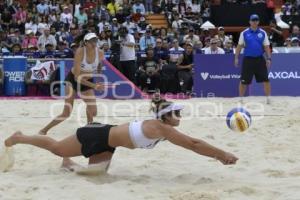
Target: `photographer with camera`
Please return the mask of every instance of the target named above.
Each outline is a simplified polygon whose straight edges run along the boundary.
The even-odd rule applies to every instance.
[[[143,91],[146,92],[154,91],[158,89],[159,89],[160,83],[160,74],[159,59],[154,56],[154,51],[152,47],[148,47],[145,51],[146,51],[146,57],[141,60],[139,64],[138,75],[138,80],[140,84]]]
[[[136,57],[135,53],[135,40],[133,35],[129,34],[127,28],[123,26],[121,28],[120,26],[119,33],[118,31],[119,37],[117,43],[121,44],[120,45],[120,60],[119,69],[130,81],[135,82],[135,78],[134,80],[136,68],[135,65],[135,61]]]

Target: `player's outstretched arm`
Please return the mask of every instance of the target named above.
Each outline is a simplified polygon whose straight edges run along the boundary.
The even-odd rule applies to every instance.
[[[231,164],[235,164],[238,159],[237,157],[230,153],[224,151],[218,148],[211,145],[204,141],[199,139],[193,138],[182,133],[181,133],[172,127],[163,125],[160,129],[159,134],[163,137],[168,140],[172,143],[176,145],[180,146],[193,151],[201,155],[210,157],[215,158],[221,162],[226,165]]]

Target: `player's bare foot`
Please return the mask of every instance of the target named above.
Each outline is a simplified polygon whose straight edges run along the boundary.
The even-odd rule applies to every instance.
[[[69,171],[74,171],[76,167],[80,167],[80,165],[76,163],[69,158],[63,158],[63,161],[61,167],[63,169],[65,169]]]
[[[22,136],[22,132],[20,131],[19,131],[15,132],[15,133],[5,140],[5,145],[6,147],[10,147],[16,144],[17,142],[18,137]]]

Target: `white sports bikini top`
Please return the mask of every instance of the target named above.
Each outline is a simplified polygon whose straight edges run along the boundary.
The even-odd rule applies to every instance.
[[[129,124],[129,134],[132,142],[136,148],[138,148],[151,149],[155,147],[157,143],[165,139],[159,138],[161,139],[151,139],[146,137],[143,132],[142,127],[143,121],[134,121]]]
[[[87,64],[86,57],[86,49],[84,46],[84,54],[83,59],[81,63],[81,71],[84,72],[91,73],[97,70],[98,66],[99,65],[101,61],[99,59],[99,51],[97,47],[96,48],[95,55],[96,53],[94,62],[90,64],[88,62]]]

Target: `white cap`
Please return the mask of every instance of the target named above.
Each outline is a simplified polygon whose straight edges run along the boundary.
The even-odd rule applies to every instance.
[[[87,33],[84,37],[84,41],[86,41],[90,40],[94,38],[98,38],[96,34],[94,33]]]
[[[34,32],[30,29],[27,29],[25,32],[27,35],[32,33]]]

